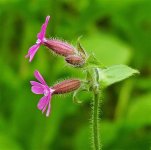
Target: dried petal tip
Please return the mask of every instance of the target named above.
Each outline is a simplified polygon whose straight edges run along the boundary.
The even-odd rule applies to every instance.
[[[65,56],[71,55],[75,53],[75,48],[71,45],[67,43],[60,40],[54,39],[46,39],[46,42],[45,40],[44,45],[48,47],[50,49],[56,53],[60,55]]]
[[[66,62],[67,62],[72,65],[77,66],[82,66],[83,65],[85,61],[84,60],[81,56],[75,55],[71,55],[69,56],[68,56],[65,58]]]
[[[59,94],[68,93],[78,89],[80,87],[81,83],[81,81],[77,79],[68,79],[70,80],[66,80],[53,86],[54,91],[53,94]]]

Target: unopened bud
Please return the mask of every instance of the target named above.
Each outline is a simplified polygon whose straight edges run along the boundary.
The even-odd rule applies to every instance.
[[[62,94],[71,92],[78,89],[80,87],[81,83],[81,81],[77,79],[68,79],[70,80],[66,80],[53,86],[52,88],[54,89],[54,93],[52,94]]]
[[[81,56],[75,55],[70,55],[65,58],[65,59],[68,63],[76,66],[80,66],[84,64],[84,60]]]
[[[60,55],[65,56],[71,55],[75,53],[75,48],[71,45],[67,43],[57,39],[46,39],[44,43],[43,44],[56,53]]]

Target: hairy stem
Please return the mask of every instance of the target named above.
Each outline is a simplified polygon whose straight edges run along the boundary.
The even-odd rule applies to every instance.
[[[100,146],[99,135],[99,93],[94,93],[93,108],[92,124],[92,128],[93,132],[92,130],[93,138],[92,137],[93,140],[93,149],[96,150],[100,150]]]
[[[93,100],[92,115],[92,132],[93,148],[95,150],[101,150],[100,139],[99,132],[100,134],[99,129],[99,108],[100,102],[99,104],[100,98],[100,94],[98,80],[98,74],[97,69],[94,70],[93,85]]]

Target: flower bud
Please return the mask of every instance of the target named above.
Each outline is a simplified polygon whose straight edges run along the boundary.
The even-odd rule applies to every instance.
[[[81,56],[75,55],[70,55],[65,58],[66,62],[68,62],[68,63],[76,66],[80,66],[84,64],[84,60]]]
[[[54,93],[52,94],[62,94],[71,92],[78,89],[79,88],[81,83],[80,80],[76,79],[68,79],[70,80],[66,80],[53,86],[52,89],[54,89]]]
[[[75,48],[71,45],[67,43],[57,39],[46,39],[44,43],[43,44],[50,49],[56,53],[60,55],[65,56],[71,55],[75,53]]]

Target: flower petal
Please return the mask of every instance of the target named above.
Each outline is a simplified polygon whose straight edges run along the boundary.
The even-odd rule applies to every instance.
[[[45,107],[42,109],[42,113],[44,113],[45,111],[47,109],[46,116],[48,116],[50,112],[50,101],[51,101],[51,97],[53,96],[50,94],[47,96],[47,101]],[[48,108],[48,109],[47,108]]]
[[[30,60],[29,61],[31,62],[38,49],[40,46],[40,44],[36,44],[31,47],[30,48],[27,55],[25,56],[26,58],[30,57]]]
[[[42,87],[44,86],[40,83],[35,81],[30,81],[30,82],[32,86],[37,86]]]
[[[47,105],[47,101],[48,97],[47,96],[43,96],[39,101],[37,106],[39,110],[41,110]]]
[[[32,90],[33,93],[38,94],[43,94],[44,93],[44,89],[42,87],[36,86],[32,86],[31,90]]]
[[[51,108],[50,104],[50,100],[49,102],[46,114],[47,118],[49,116]]]
[[[44,113],[47,107],[51,97],[50,93],[47,97],[46,105],[43,107],[42,112],[43,113]]]
[[[35,78],[41,83],[45,85],[46,85],[46,83],[44,79],[41,74],[40,74],[38,70],[37,69],[34,73]]]
[[[41,30],[37,35],[37,38],[41,40],[43,40],[43,38],[45,38],[46,29],[50,18],[50,16],[47,16],[44,24],[42,25]]]

